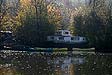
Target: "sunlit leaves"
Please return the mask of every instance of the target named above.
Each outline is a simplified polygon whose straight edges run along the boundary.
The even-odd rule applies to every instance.
[[[8,14],[4,16],[1,23],[2,24],[1,29],[4,30],[10,30],[15,31],[18,25],[20,25],[20,24],[17,19],[16,17],[10,16],[10,14]]]
[[[61,19],[62,19],[61,15],[61,11],[60,8],[59,8],[54,4],[50,3],[52,4],[47,5],[48,18],[50,23],[52,24],[53,22],[54,24],[55,25],[57,30],[61,28],[60,25]]]

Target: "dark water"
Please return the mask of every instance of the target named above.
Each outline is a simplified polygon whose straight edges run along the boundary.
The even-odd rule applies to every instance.
[[[95,54],[94,52],[73,52],[73,54],[72,54],[65,52],[59,53],[61,52],[53,53],[44,53],[22,52],[21,52],[3,51],[1,52],[0,53],[0,75],[112,75],[112,54],[105,54],[99,53]]]

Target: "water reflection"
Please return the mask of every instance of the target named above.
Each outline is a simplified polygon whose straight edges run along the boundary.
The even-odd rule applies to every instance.
[[[112,60],[111,54],[104,54],[98,53],[100,54],[90,53],[79,53],[75,52],[71,55],[70,55],[66,53],[40,53],[20,52],[2,51],[4,52],[0,52],[0,75],[112,75]]]

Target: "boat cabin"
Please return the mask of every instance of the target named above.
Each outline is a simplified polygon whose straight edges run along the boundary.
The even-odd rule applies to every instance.
[[[71,32],[67,30],[60,30],[56,32],[55,35],[49,36],[47,37],[47,41],[50,41],[56,43],[68,43],[68,44],[81,43],[86,42],[86,38],[85,37],[77,36],[73,36],[69,33]]]
[[[71,32],[67,30],[60,30],[56,32],[55,35],[58,36],[73,36],[69,33]]]

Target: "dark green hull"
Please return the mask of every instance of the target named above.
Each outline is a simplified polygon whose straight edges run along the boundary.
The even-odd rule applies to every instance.
[[[88,43],[87,42],[79,43],[59,43],[47,42],[43,43],[45,44],[41,44],[37,47],[48,48],[82,48],[87,47]]]

